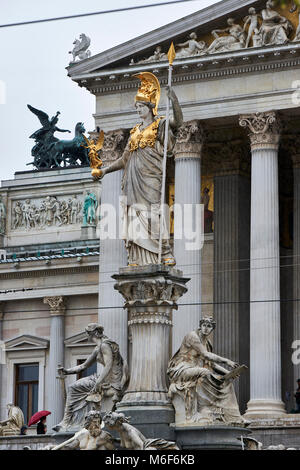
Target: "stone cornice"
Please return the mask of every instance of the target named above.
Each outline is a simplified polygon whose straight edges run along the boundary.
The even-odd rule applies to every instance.
[[[10,272],[7,271],[2,273],[0,271],[0,279],[4,280],[7,279],[21,279],[26,278],[47,277],[60,276],[64,275],[97,272],[99,271],[99,264],[98,262],[94,265],[84,266],[74,267],[76,266],[66,268],[66,267],[60,269],[58,268],[52,269],[30,270],[32,271],[21,270]]]
[[[212,79],[229,78],[235,76],[252,73],[265,72],[272,72],[291,68],[300,67],[300,43],[292,43],[287,45],[266,47],[262,48],[252,48],[228,53],[214,54],[207,56],[193,57],[185,59],[179,59],[174,61],[173,84],[181,84],[182,82],[197,81]],[[105,94],[123,91],[135,91],[138,86],[138,81],[131,78],[133,74],[145,70],[151,71],[157,75],[162,85],[167,84],[167,63],[163,62],[162,63],[142,64],[138,66],[99,71],[92,74],[79,75],[73,78],[81,86],[87,88],[92,94]]]
[[[171,38],[182,35],[190,31],[201,27],[202,34],[211,30],[212,23],[216,20],[220,20],[227,15],[242,16],[249,6],[263,5],[264,1],[242,0],[223,0],[211,6],[150,32],[84,60],[74,65],[67,67],[69,75],[73,79],[81,74],[88,73],[96,69],[105,67],[110,64],[132,56],[144,50],[165,42],[169,43]]]

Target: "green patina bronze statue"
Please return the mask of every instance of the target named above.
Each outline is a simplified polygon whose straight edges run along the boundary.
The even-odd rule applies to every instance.
[[[98,204],[97,199],[94,193],[88,191],[86,195],[84,200],[83,211],[83,226],[94,225],[95,225],[96,221],[96,211]]]
[[[38,169],[44,169],[65,166],[85,166],[89,165],[88,150],[81,144],[85,144],[84,135],[85,129],[83,123],[80,122],[75,125],[75,137],[71,140],[60,140],[53,136],[55,132],[66,132],[70,133],[72,131],[65,129],[61,129],[57,127],[59,111],[50,120],[48,114],[29,105],[27,105],[30,111],[36,115],[41,123],[42,127],[33,133],[30,137],[36,141],[31,153],[35,160],[27,165],[33,164]]]

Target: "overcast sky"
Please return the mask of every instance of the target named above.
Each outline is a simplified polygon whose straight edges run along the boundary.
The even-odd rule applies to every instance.
[[[91,51],[93,55],[218,2],[214,0],[198,0],[182,4],[82,18],[31,25],[5,28],[0,28],[0,87],[5,85],[5,102],[0,104],[0,136],[1,180],[13,178],[14,172],[33,169],[25,164],[32,160],[31,151],[34,141],[28,137],[41,126],[38,120],[27,108],[27,103],[44,111],[51,117],[59,110],[61,114],[58,127],[72,130],[72,137],[76,122],[84,121],[87,131],[94,129],[93,115],[95,106],[95,98],[85,89],[80,88],[68,77],[65,69],[71,57],[67,52],[72,49],[72,42],[83,32],[91,38]],[[54,0],[49,1],[33,0],[0,0],[1,11],[0,24],[50,17],[69,15],[159,2],[160,0]],[[58,138],[71,138],[69,134],[56,133]]]

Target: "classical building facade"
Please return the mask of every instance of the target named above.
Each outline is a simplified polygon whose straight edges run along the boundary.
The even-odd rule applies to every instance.
[[[139,122],[133,105],[138,82],[132,75],[148,70],[158,77],[163,88],[167,81],[167,51],[173,40],[177,52],[173,73],[173,86],[183,110],[184,124],[178,133],[173,158],[169,159],[167,170],[167,199],[170,204],[204,204],[205,232],[203,250],[187,251],[184,238],[177,238],[175,220],[174,249],[178,267],[190,280],[187,294],[172,319],[172,351],[177,349],[184,334],[196,328],[202,315],[208,313],[213,315],[218,325],[214,339],[214,348],[219,354],[249,366],[249,373],[240,377],[237,390],[241,409],[258,429],[285,425],[297,435],[300,423],[290,412],[294,405],[293,394],[300,371],[300,366],[292,358],[294,341],[300,339],[299,281],[300,215],[298,182],[300,173],[299,129],[300,115],[298,94],[300,61],[300,48],[297,11],[282,10],[266,1],[226,0],[123,44],[70,65],[67,70],[70,78],[95,96],[95,135],[103,128],[105,136],[102,158],[105,165],[122,155],[130,130]],[[16,398],[18,384],[16,368],[23,364],[39,364],[38,405],[53,410],[53,422],[62,416],[62,386],[56,378],[55,365],[63,361],[69,366],[85,357],[89,349],[82,334],[85,323],[98,318],[108,336],[118,342],[123,355],[131,363],[130,331],[121,296],[113,287],[112,275],[127,262],[123,240],[101,239],[99,264],[99,227],[83,231],[78,213],[62,224],[54,215],[48,224],[46,208],[43,221],[18,218],[18,201],[40,206],[48,195],[62,202],[76,194],[79,207],[84,190],[91,189],[100,199],[104,213],[108,203],[118,210],[121,191],[121,171],[107,175],[101,184],[93,182],[87,169],[63,170],[16,174],[15,181],[2,182],[1,195],[7,210],[2,242],[7,257],[0,262],[1,292],[1,337],[4,342],[2,357],[1,406]],[[165,114],[166,94],[162,92],[159,114]]]

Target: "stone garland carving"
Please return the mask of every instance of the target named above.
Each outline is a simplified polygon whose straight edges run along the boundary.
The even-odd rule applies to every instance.
[[[72,54],[72,62],[71,60],[70,64],[76,63],[76,58],[80,59],[78,61],[88,58],[91,56],[91,51],[87,48],[89,48],[91,42],[90,38],[83,33],[79,35],[79,39],[75,39],[73,43],[74,45],[72,51],[69,51],[69,54]]]
[[[6,207],[4,203],[1,194],[0,196],[0,235],[3,234],[5,234],[6,224]]]
[[[280,137],[281,129],[280,123],[277,116],[274,111],[268,112],[256,113],[249,115],[244,115],[240,116],[239,122],[240,126],[246,128],[248,127],[250,131],[249,135],[252,149],[260,148],[266,145],[278,147]]]
[[[56,431],[63,431],[76,430],[84,426],[85,416],[93,407],[100,411],[108,412],[114,409],[117,402],[121,401],[128,379],[128,368],[120,353],[118,344],[104,335],[104,330],[102,326],[96,323],[90,323],[85,330],[91,343],[95,344],[94,350],[82,365],[67,369],[58,365],[58,372],[61,379],[66,375],[77,374],[86,369],[96,362],[103,366],[100,374],[97,374],[77,380],[68,388],[65,410],[63,420],[53,428]]]
[[[75,195],[66,199],[59,199],[55,196],[48,196],[40,202],[39,206],[34,201],[27,199],[23,202],[19,201],[15,202],[12,208],[12,230],[23,229],[28,231],[32,230],[43,229],[47,227],[51,227],[78,224],[82,222],[82,201]]]
[[[195,424],[203,426],[223,423],[229,425],[246,425],[245,421],[240,414],[233,386],[233,381],[247,366],[241,366],[226,358],[217,355],[212,352],[212,346],[209,337],[215,327],[215,321],[210,317],[204,317],[201,321],[198,329],[189,333],[185,336],[179,349],[169,362],[167,372],[170,381],[169,396],[174,406],[176,414],[176,424]],[[229,367],[230,371],[223,366]]]
[[[275,2],[271,0],[268,0],[263,10],[259,14],[254,7],[249,7],[248,14],[243,20],[243,27],[235,23],[235,19],[231,18],[227,18],[227,27],[223,29],[213,30],[211,33],[213,37],[213,41],[209,46],[202,40],[198,41],[196,32],[190,33],[187,41],[175,45],[176,51],[176,58],[180,58],[200,56],[249,48],[251,46],[256,47],[285,44],[291,41],[290,37],[294,29],[292,23],[286,18],[274,10]],[[158,45],[155,50],[153,55],[137,62],[137,64],[166,61],[168,56],[162,51],[162,47]],[[299,24],[293,41],[300,41],[300,12],[299,14]],[[134,59],[131,59],[130,65],[135,65]],[[297,10],[295,8],[292,12]]]
[[[110,412],[105,414],[103,420],[108,429],[119,433],[121,441],[121,448],[129,450],[178,450],[176,443],[171,441],[167,441],[161,438],[147,439],[138,429],[131,425],[129,419],[122,413]]]

